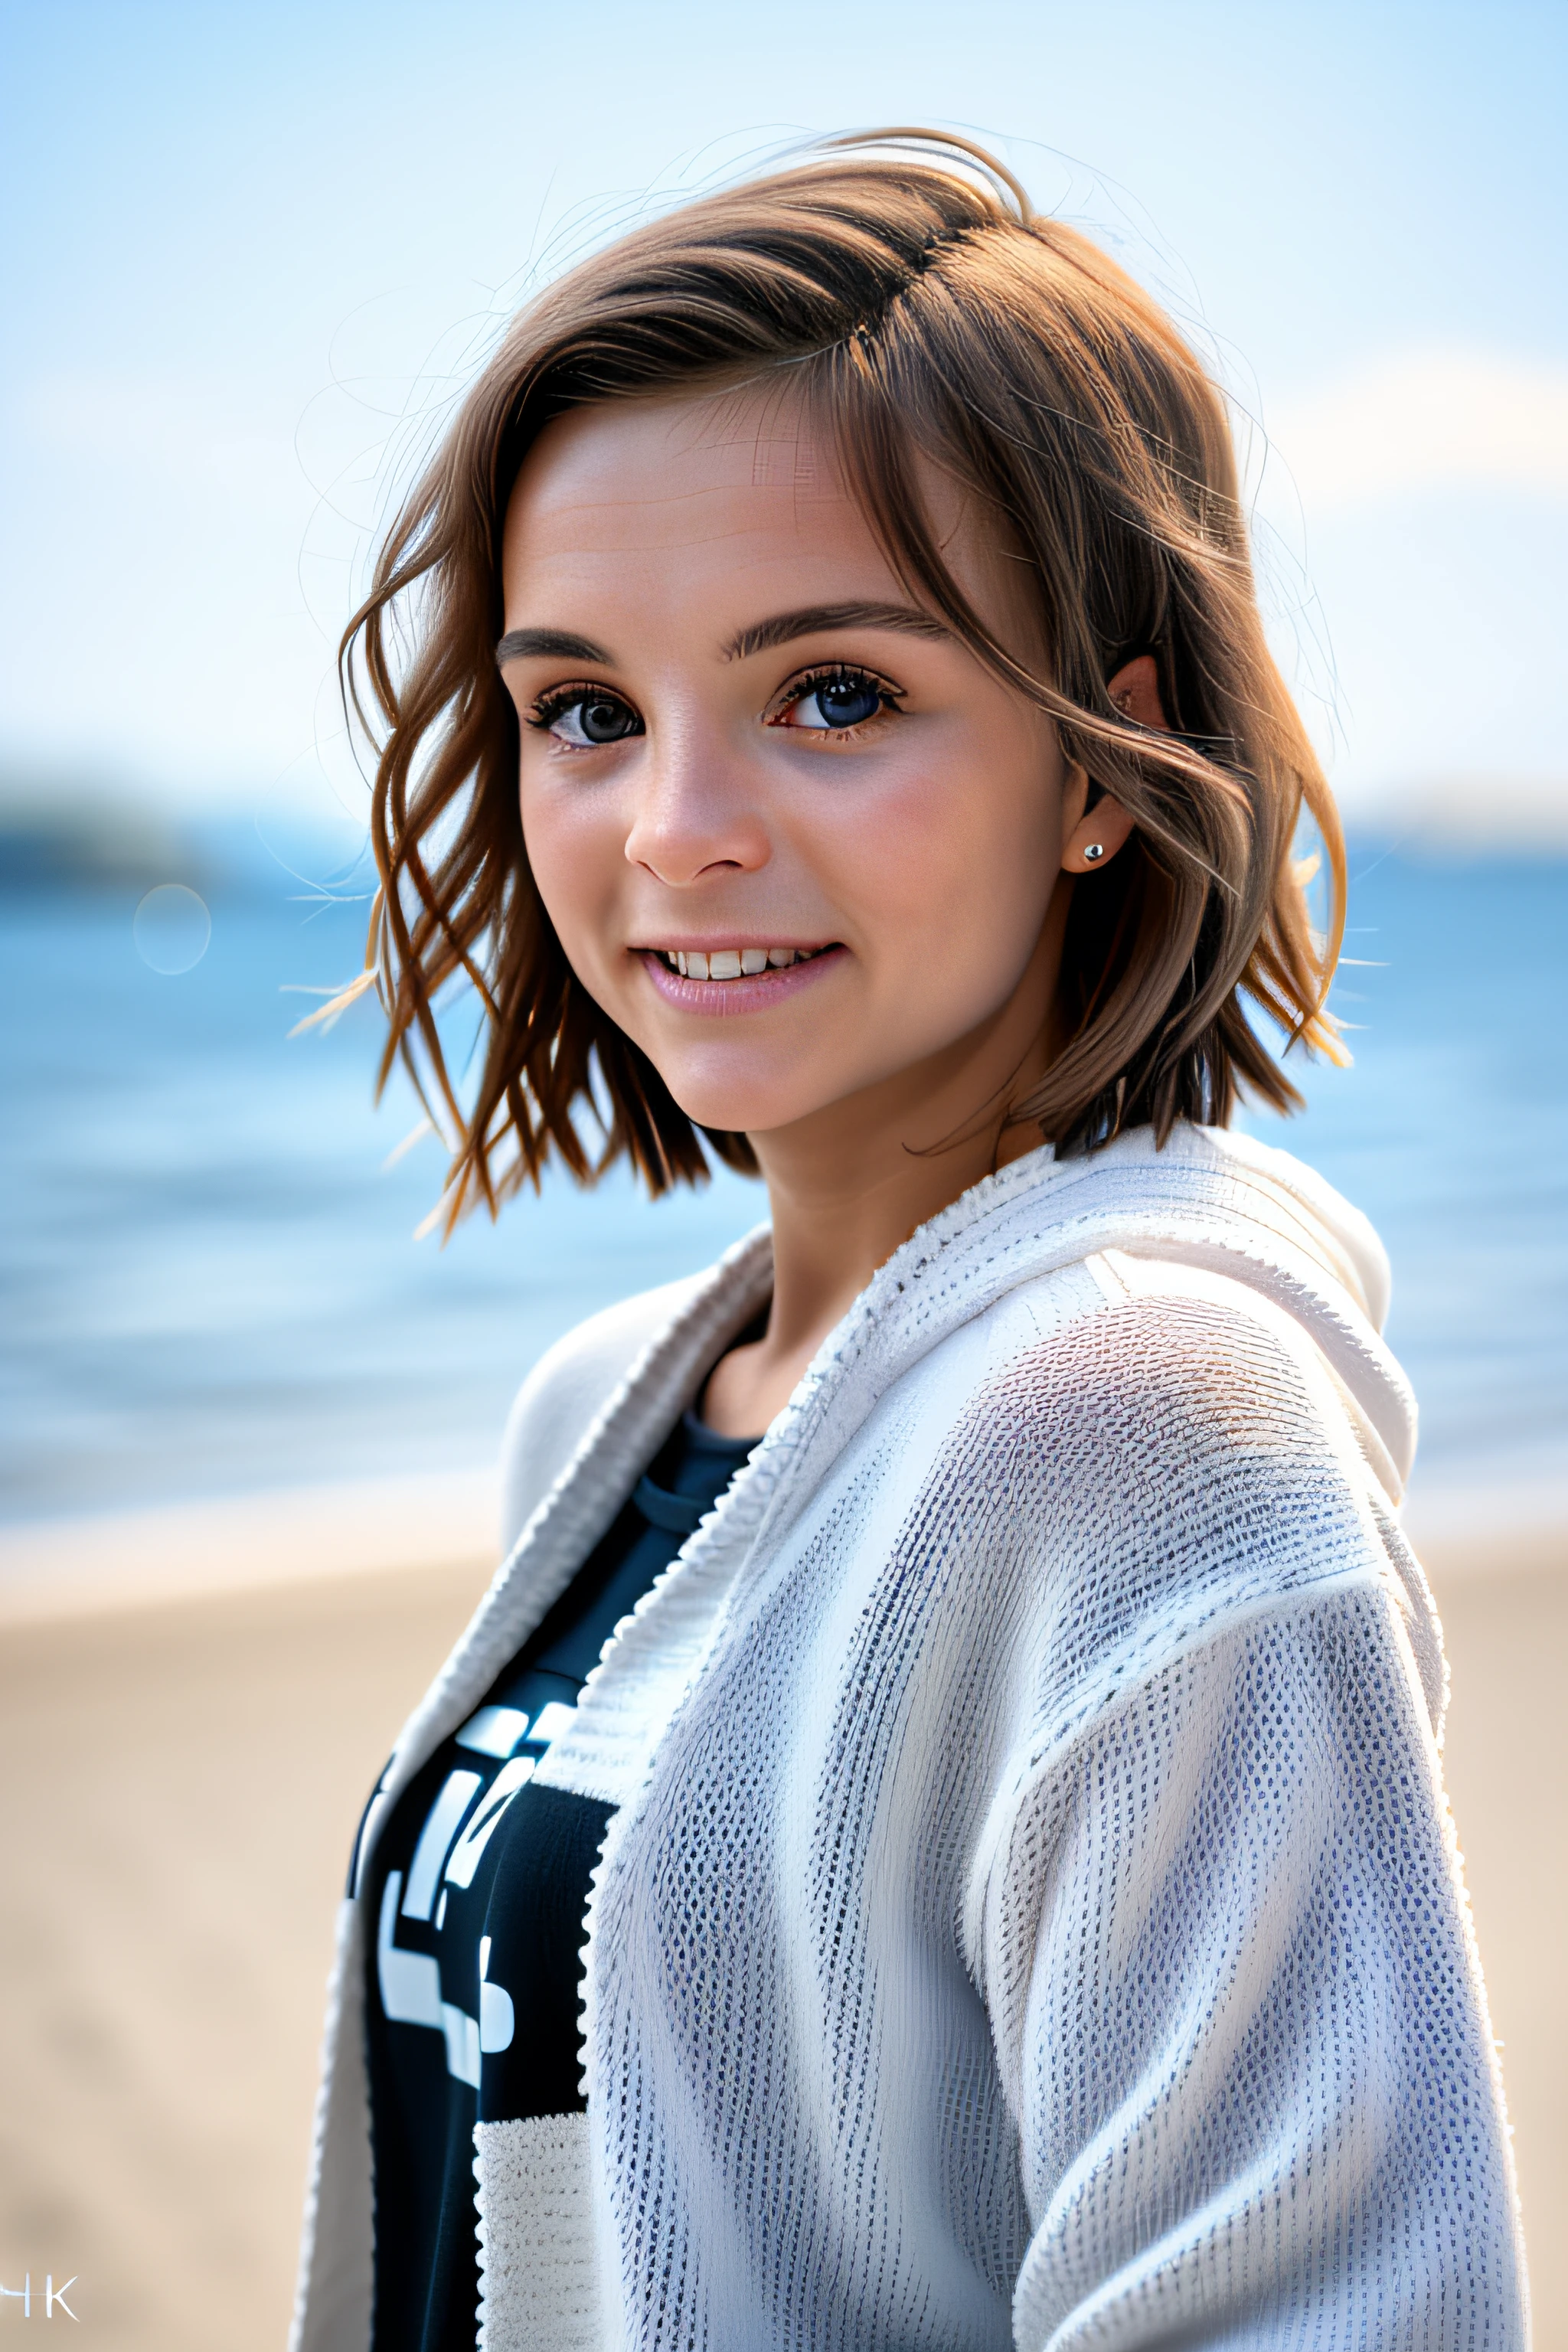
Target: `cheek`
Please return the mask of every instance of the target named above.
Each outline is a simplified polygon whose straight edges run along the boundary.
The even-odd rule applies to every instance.
[[[1055,883],[1060,857],[1060,791],[1053,746],[1014,730],[957,732],[932,746],[895,793],[858,824],[849,818],[841,847],[842,863],[884,954],[918,980],[923,972],[949,986],[960,972],[967,974],[966,993],[1007,991],[1036,945]]]
[[[554,778],[531,775],[525,764],[521,782],[521,809],[525,852],[536,887],[571,963],[585,978],[595,961],[595,950],[626,870],[624,853],[625,828],[608,795],[565,788]]]

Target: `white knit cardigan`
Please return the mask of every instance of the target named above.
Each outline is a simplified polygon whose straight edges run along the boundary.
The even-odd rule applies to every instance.
[[[596,1876],[584,1956],[584,2116],[477,2130],[482,2345],[856,2352],[1165,2346],[1515,2347],[1526,2342],[1525,2286],[1501,2088],[1438,1761],[1446,1671],[1431,1597],[1394,1517],[1415,1437],[1410,1393],[1380,1338],[1387,1265],[1367,1223],[1288,1156],[1223,1132],[1183,1128],[1159,1153],[1145,1130],[1077,1160],[1038,1150],[964,1194],[890,1258],[834,1333],[746,1469],[615,1638],[539,1777],[617,1806]],[[714,1359],[769,1294],[770,1243],[756,1233],[707,1274],[599,1316],[546,1356],[521,1391],[508,1439],[512,1548],[472,1623],[398,1742],[386,1803],[473,1706],[582,1562]],[[294,2341],[296,2352],[362,2352],[369,2340],[373,2215],[362,2004],[368,1924],[352,1899],[342,1910]]]

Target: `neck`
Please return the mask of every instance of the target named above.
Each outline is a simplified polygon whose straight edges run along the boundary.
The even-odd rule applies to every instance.
[[[750,1138],[769,1192],[774,1244],[774,1292],[765,1337],[726,1355],[710,1379],[701,1410],[711,1427],[734,1437],[758,1434],[782,1408],[819,1347],[877,1270],[918,1228],[987,1174],[1039,1146],[1037,1128],[1006,1125],[1009,1107],[1044,1074],[1050,1054],[1039,1006],[1049,1000],[1048,972],[1032,968],[1014,997],[981,1029],[916,1066],[786,1128]]]
[[[769,1190],[774,1244],[774,1294],[768,1337],[788,1354],[818,1345],[881,1265],[917,1229],[995,1168],[1039,1145],[1037,1128],[1005,1128],[1005,1101],[977,1105],[972,1098],[952,1119],[932,1118],[929,1101],[919,1118],[889,1121],[870,1136],[858,1120],[853,1135],[827,1134],[814,1150],[805,1138],[757,1139],[758,1155]]]

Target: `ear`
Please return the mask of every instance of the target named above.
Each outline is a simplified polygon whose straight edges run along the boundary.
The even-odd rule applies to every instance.
[[[1159,687],[1157,665],[1152,654],[1142,654],[1123,665],[1107,682],[1107,694],[1121,714],[1141,726],[1162,731],[1170,731],[1170,724],[1163,708]]]
[[[1061,862],[1063,870],[1074,874],[1093,872],[1122,848],[1132,829],[1132,819],[1120,803],[1105,794],[1085,814],[1089,781],[1087,772],[1076,762],[1069,769],[1064,791],[1064,814],[1067,823]],[[1107,692],[1119,711],[1138,725],[1170,732],[1160,696],[1157,667],[1152,655],[1143,654],[1124,664],[1107,683]]]
[[[1062,793],[1065,827],[1061,861],[1062,871],[1075,875],[1094,872],[1123,846],[1132,829],[1132,819],[1121,803],[1108,794],[1102,794],[1088,813],[1084,814],[1089,785],[1088,772],[1077,761],[1069,765]]]

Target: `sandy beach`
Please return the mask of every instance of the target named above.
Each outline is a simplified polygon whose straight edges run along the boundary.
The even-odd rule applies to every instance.
[[[139,2352],[279,2352],[286,2332],[331,1915],[357,1811],[400,1722],[489,1576],[489,1486],[479,1479],[358,1494],[319,1492],[0,1538],[0,1796],[5,1876],[0,2137],[0,2285],[30,2287],[41,2317],[46,2284],[76,2276],[68,2303],[97,2342]],[[1568,2200],[1568,2038],[1560,1960],[1568,1929],[1568,1839],[1556,1712],[1558,1662],[1568,1649],[1568,1515],[1497,1530],[1484,1509],[1431,1507],[1414,1524],[1444,1616],[1452,1675],[1447,1771],[1509,2092],[1531,2261],[1538,2352],[1568,2345],[1568,2252],[1559,2218]]]

